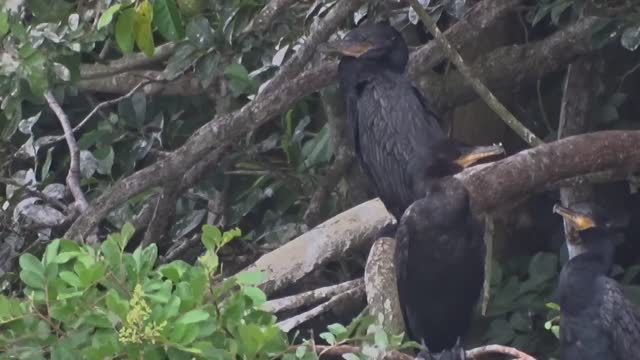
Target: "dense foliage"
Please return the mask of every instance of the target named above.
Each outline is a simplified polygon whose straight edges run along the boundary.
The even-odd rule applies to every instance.
[[[94,247],[60,239],[78,213],[66,182],[71,158],[59,121],[43,96],[50,92],[67,114],[79,147],[81,188],[89,203],[109,192],[114,183],[167,156],[215,116],[229,113],[254,99],[314,33],[336,4],[335,0],[295,2],[264,25],[256,21],[268,0],[144,0],[0,1],[0,136],[0,290],[0,351],[23,358],[75,358],[74,353],[90,358],[130,356],[185,358],[195,355],[211,358],[315,358],[308,345],[297,346],[277,327],[274,315],[260,309],[267,298],[257,286],[263,277],[257,273],[232,273],[316,225],[304,220],[312,199],[342,148],[340,127],[334,124],[343,117],[334,86],[295,101],[288,110],[259,127],[246,129],[194,180],[174,190],[170,214],[162,224],[148,225],[165,188],[155,188],[142,192],[111,212],[99,228],[100,245]],[[593,50],[601,58],[591,129],[638,128],[637,107],[640,91],[631,80],[638,80],[636,52],[640,44],[640,18],[637,6],[623,1],[540,0],[511,14],[510,32],[524,34],[508,45],[542,41],[587,15],[599,17],[591,31]],[[487,316],[478,318],[474,343],[498,343],[517,347],[534,354],[553,354],[558,342],[554,293],[560,266],[558,247],[545,244],[520,256],[494,259]],[[525,84],[512,105],[521,121],[547,141],[558,137],[562,75],[557,71],[541,74],[536,84]],[[364,351],[400,346],[400,337],[388,335],[365,317],[346,327],[336,324],[320,335],[329,345],[364,341]],[[382,2],[370,1],[349,17],[343,28],[387,14],[409,33],[412,45],[422,46],[431,38],[422,30],[416,14],[404,4],[387,10]],[[341,174],[320,208],[323,220],[371,196],[356,169]],[[443,30],[456,22],[475,2],[462,0],[422,1],[440,21]],[[358,256],[350,256],[315,278],[350,279],[362,274]],[[481,133],[488,139],[504,141],[517,151],[525,145],[512,135],[490,126],[465,131],[462,138]],[[196,255],[158,265],[158,260],[184,241],[202,236],[202,243],[192,242]],[[631,267],[618,271],[632,294],[640,293],[633,285],[638,269]],[[147,230],[162,225],[157,245],[138,246]],[[504,44],[502,38],[480,50],[485,54]],[[316,55],[307,69],[323,60]],[[244,235],[229,229],[244,228]]]

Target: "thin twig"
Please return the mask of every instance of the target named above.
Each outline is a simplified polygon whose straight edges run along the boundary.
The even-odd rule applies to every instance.
[[[64,131],[65,137],[70,153],[70,166],[66,181],[78,207],[81,211],[85,211],[89,206],[80,186],[80,152],[75,138],[73,134],[73,130],[66,114],[61,107],[50,90],[47,90],[44,95],[50,108],[54,111]]]
[[[144,80],[139,83],[135,86],[128,92],[126,94],[114,99],[108,100],[100,103],[88,114],[81,120],[79,124],[74,127],[71,131],[74,133],[81,129],[96,113],[100,111],[104,108],[118,103],[132,96],[142,87],[154,82],[153,80]],[[41,147],[48,146],[56,143],[66,138],[66,134],[41,143]]]
[[[446,54],[450,61],[454,63],[460,72],[478,94],[497,115],[525,141],[532,146],[537,146],[545,143],[522,124],[495,96],[475,75],[465,63],[460,54],[451,45],[440,31],[435,22],[431,17],[419,3],[418,0],[409,0],[409,3],[419,16],[422,21]]]

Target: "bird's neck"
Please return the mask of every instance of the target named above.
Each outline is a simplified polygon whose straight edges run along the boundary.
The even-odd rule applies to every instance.
[[[560,303],[562,311],[579,312],[588,307],[590,303],[593,299],[592,295],[595,291],[596,279],[601,276],[607,276],[611,270],[611,265],[602,254],[588,252],[576,256],[570,260],[562,271],[560,279]]]

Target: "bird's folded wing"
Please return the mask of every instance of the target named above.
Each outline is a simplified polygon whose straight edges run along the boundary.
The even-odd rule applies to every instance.
[[[607,277],[602,276],[598,281],[599,290],[605,294],[600,310],[600,315],[602,319],[602,323],[606,330],[612,337],[612,341],[615,353],[619,359],[640,359],[640,309],[626,298],[622,289],[616,281]]]

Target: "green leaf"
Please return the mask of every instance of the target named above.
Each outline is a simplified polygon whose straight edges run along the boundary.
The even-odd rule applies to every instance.
[[[337,336],[347,333],[347,328],[343,326],[344,325],[337,323],[335,323],[327,326],[328,330],[333,334]]]
[[[30,270],[22,270],[20,273],[20,277],[23,282],[30,287],[36,289],[44,289],[46,284],[44,275],[42,273],[38,273]]]
[[[129,304],[127,300],[122,299],[118,293],[113,289],[109,289],[106,295],[105,300],[106,305],[108,310],[119,316],[121,320],[126,319],[127,314],[129,310]]]
[[[348,360],[360,360],[360,358],[356,355],[352,353],[342,354],[343,359]]]
[[[219,62],[219,55],[214,52],[205,54],[202,58],[200,58],[196,64],[195,70],[197,78],[201,83],[204,88],[208,88],[211,83],[214,79],[218,72]]]
[[[244,271],[235,275],[237,283],[241,285],[253,285],[253,286],[261,284],[266,278],[266,272],[262,271]]]
[[[165,77],[169,80],[173,79],[184,72],[188,68],[197,60],[200,54],[197,48],[193,45],[189,43],[185,42],[176,46],[174,52],[168,62],[167,66],[165,70]]]
[[[230,87],[233,92],[236,96],[242,94],[247,94],[255,92],[256,88],[255,84],[249,76],[247,69],[241,64],[234,63],[229,65],[225,69],[224,73],[230,80]]]
[[[98,21],[97,28],[99,30],[104,27],[111,23],[112,20],[114,15],[121,9],[122,4],[118,3],[111,6],[103,13]]]
[[[239,339],[241,343],[240,351],[248,358],[254,358],[253,354],[256,354],[263,342],[263,334],[259,326],[255,324],[241,324],[238,328]]]
[[[254,306],[258,306],[266,302],[266,294],[260,289],[256,287],[244,287],[242,290],[243,294],[251,299],[254,305]]]
[[[55,239],[57,240],[54,240],[48,245],[47,246],[43,257],[43,261],[45,265],[50,265],[48,264],[54,263],[57,256],[61,241],[59,239]]]
[[[68,284],[76,288],[78,288],[82,287],[79,277],[74,273],[69,271],[64,271],[60,272],[59,277]]]
[[[5,11],[0,11],[0,38],[7,34],[8,33],[10,28],[9,19],[8,13]]]
[[[177,321],[177,323],[186,324],[191,324],[201,322],[206,320],[211,316],[206,311],[199,309],[195,309],[197,310],[192,310],[186,313],[180,317]]]
[[[155,0],[153,5],[154,15],[154,23],[157,27],[159,32],[168,40],[174,41],[181,39],[184,35],[184,25],[181,18],[174,0]]]
[[[220,230],[216,227],[208,224],[202,225],[202,240],[203,244],[207,250],[212,251],[216,251],[222,242],[222,234]]]
[[[375,343],[377,347],[381,349],[383,351],[385,351],[389,343],[388,338],[386,332],[382,329],[380,328],[375,331],[374,338]]]
[[[44,267],[42,263],[36,257],[29,253],[24,253],[19,259],[19,264],[22,270],[26,270],[35,272],[44,276]]]
[[[210,24],[208,20],[205,17],[199,16],[190,21],[187,25],[186,30],[186,36],[190,43],[201,49],[207,49],[215,46],[214,39],[214,34]]]
[[[135,229],[133,225],[129,222],[128,222],[123,225],[121,232],[121,236],[119,245],[122,250],[125,248],[128,242],[133,236],[135,233]]]
[[[116,22],[115,29],[115,35],[116,41],[121,51],[126,54],[133,51],[135,37],[136,35],[134,31],[133,31],[138,19],[138,13],[132,8],[128,8],[120,13]]]
[[[319,334],[319,337],[323,339],[330,345],[335,345],[336,343],[336,339],[334,335],[332,333],[328,332],[324,332]]]
[[[142,52],[149,57],[153,56],[155,49],[152,28],[153,10],[150,3],[146,0],[145,0],[138,6],[137,13],[137,20],[134,27],[135,35],[135,42]]]
[[[33,94],[40,97],[48,87],[47,72],[42,70],[46,67],[47,56],[43,53],[39,51],[34,51],[34,52],[24,57],[23,63],[27,80]]]

